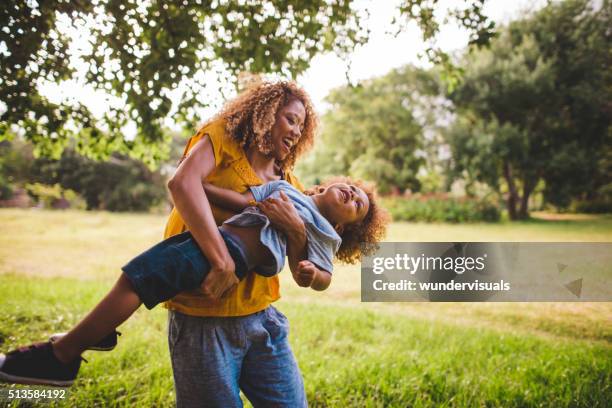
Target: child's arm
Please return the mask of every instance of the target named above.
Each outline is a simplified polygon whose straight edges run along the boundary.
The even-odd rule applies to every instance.
[[[310,287],[315,290],[320,291],[326,290],[329,286],[332,278],[332,274],[324,270],[319,269],[311,262],[307,260],[298,262],[296,274],[292,272],[292,275],[297,284],[302,287]]]
[[[205,183],[203,185],[207,196],[210,202],[218,206],[237,212],[241,212],[254,203],[254,196],[250,190],[245,191],[244,193],[240,193],[227,189],[215,186],[211,184]]]

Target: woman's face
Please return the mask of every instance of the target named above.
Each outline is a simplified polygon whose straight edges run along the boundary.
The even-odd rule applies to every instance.
[[[304,106],[300,100],[296,99],[292,99],[289,103],[284,106],[277,111],[275,122],[271,130],[271,140],[273,148],[272,155],[278,160],[284,160],[290,154],[294,147],[298,142],[304,127],[304,123],[306,115]]]

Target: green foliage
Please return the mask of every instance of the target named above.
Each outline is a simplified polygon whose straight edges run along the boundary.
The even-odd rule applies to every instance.
[[[464,114],[457,117],[453,124],[446,131],[446,137],[451,149],[453,167],[451,171],[455,177],[463,177],[467,181],[466,189],[470,190],[476,182],[483,182],[489,185],[496,191],[501,191],[500,174],[503,162],[500,158],[510,153],[508,145],[514,148],[512,152],[516,154],[526,154],[524,147],[525,140],[524,135],[519,133],[516,128],[509,124],[501,125],[496,121],[486,122],[474,115]]]
[[[49,185],[38,183],[25,184],[25,189],[31,197],[32,197],[45,208],[62,208],[85,209],[85,202],[77,193],[72,190],[62,188],[59,184]]]
[[[11,141],[6,141],[0,142],[0,172],[9,182],[13,182],[17,180],[23,180],[27,179],[27,175],[31,173],[33,159],[31,146],[18,139]]]
[[[571,204],[570,208],[575,212],[580,213],[603,214],[608,213],[612,213],[612,199],[608,198],[600,198],[595,200],[587,201],[576,201]]]
[[[449,96],[457,106],[458,117],[448,134],[448,141],[451,147],[455,174],[467,174],[470,179],[485,182],[500,191],[499,179],[503,178],[508,196],[508,209],[511,219],[528,217],[528,198],[540,180],[545,180],[544,195],[547,201],[556,205],[567,206],[573,196],[594,198],[601,186],[610,182],[610,174],[601,163],[610,151],[609,138],[611,118],[607,105],[612,96],[612,75],[609,69],[612,56],[609,45],[608,31],[612,20],[608,2],[596,10],[587,0],[570,0],[562,3],[552,3],[536,13],[514,22],[504,29],[499,38],[492,41],[489,49],[474,51],[466,55],[463,65],[465,72],[461,86]]]
[[[59,160],[44,157],[36,159],[32,158],[32,146],[17,139],[11,142],[3,142],[0,146],[0,187],[8,195],[14,186],[26,186],[30,195],[42,202],[45,207],[50,207],[59,200],[66,200],[74,207],[79,208],[83,207],[81,197],[85,201],[87,209],[106,209],[112,211],[146,211],[164,201],[166,197],[164,177],[158,172],[152,172],[143,164],[135,160],[115,154],[107,162],[99,162],[85,157],[70,149],[64,151]]]
[[[106,158],[114,151],[127,152],[150,163],[166,155],[159,145],[167,141],[160,126],[170,116],[191,126],[202,119],[196,116],[196,109],[207,106],[206,89],[211,77],[206,72],[229,72],[231,82],[240,71],[279,72],[286,76],[295,76],[306,69],[310,60],[317,52],[334,51],[343,55],[366,40],[360,17],[348,0],[299,2],[272,0],[265,2],[222,2],[203,0],[187,0],[180,2],[147,2],[115,0],[67,2],[57,0],[41,2],[7,1],[0,9],[0,43],[7,48],[0,54],[0,72],[2,83],[0,99],[8,108],[0,117],[0,135],[11,125],[18,125],[40,153],[57,158],[72,138],[78,139],[79,152],[100,158]],[[118,98],[119,106],[109,103],[109,110],[100,121],[83,105],[66,103],[52,104],[38,93],[39,80],[57,82],[73,78],[77,75],[70,63],[72,57],[87,65],[85,80],[94,87]],[[67,21],[73,30],[88,38],[91,46],[80,55],[70,48],[72,39],[61,27],[59,20]],[[124,140],[124,127],[132,119],[137,124],[135,140]],[[178,96],[179,83],[184,92]]]
[[[117,155],[113,155],[110,161],[104,162],[97,162],[79,155],[71,150],[65,150],[59,161],[41,158],[36,161],[33,173],[33,178],[47,184],[59,183],[65,188],[72,189],[82,195],[86,202],[88,209],[104,209],[112,211],[146,211],[166,199],[165,184],[161,175],[150,171],[140,162]]]
[[[235,83],[237,74],[244,71],[259,73],[279,73],[287,77],[295,77],[306,69],[315,54],[330,51],[345,58],[357,45],[365,43],[369,34],[362,24],[364,14],[349,0],[314,0],[306,2],[295,0],[240,1],[186,0],[180,2],[121,0],[32,1],[6,0],[0,7],[0,43],[2,47],[0,54],[0,99],[8,108],[0,117],[0,138],[7,137],[5,131],[12,125],[18,126],[35,146],[35,153],[58,158],[71,139],[76,139],[78,152],[90,157],[106,159],[113,152],[127,153],[150,164],[166,156],[168,151],[161,147],[168,140],[161,127],[165,119],[171,118],[191,129],[202,120],[197,115],[198,109],[209,104],[211,77],[218,79],[223,92],[225,83]],[[46,81],[58,83],[78,76],[71,61],[78,61],[87,67],[85,78],[86,83],[115,97],[104,117],[97,119],[83,104],[70,102],[52,103],[39,93],[39,86]],[[416,20],[432,47],[428,58],[445,66],[456,83],[456,71],[433,42],[438,31],[438,24],[432,16],[436,1],[416,0],[403,3],[399,10],[403,17],[395,27],[403,31],[408,20]],[[485,44],[491,38],[494,26],[482,13],[483,0],[478,0],[452,11],[450,17],[471,34],[470,43]],[[73,47],[71,30],[92,45],[79,52]],[[124,138],[125,125],[132,121],[136,123],[136,137],[132,141]]]
[[[126,185],[126,182],[121,183],[109,193],[107,197],[102,204],[103,208],[112,211],[147,211],[153,206],[159,203],[165,197],[164,190],[159,188],[159,186],[152,186],[147,182],[139,182],[135,184]]]
[[[366,81],[357,87],[343,87],[332,92],[327,99],[332,106],[322,119],[322,134],[317,146],[311,156],[298,165],[297,170],[304,178],[306,183],[316,183],[329,176],[343,174],[376,182],[378,189],[384,193],[395,189],[419,191],[421,184],[416,174],[425,163],[424,125],[432,121],[430,107],[436,88],[435,82],[429,73],[412,67],[406,67],[392,72],[383,77]]]
[[[447,222],[452,223],[475,222],[496,222],[500,220],[501,216],[499,208],[499,203],[489,199],[459,198],[454,198],[443,195],[418,195],[413,195],[409,198],[399,197],[391,197],[382,199],[383,204],[389,211],[395,221],[428,222]]]
[[[54,1],[50,2],[42,2],[42,6],[35,7],[38,3],[33,2],[11,1],[4,2],[0,8],[0,43],[3,49],[0,53],[0,101],[7,106],[0,118],[0,140],[12,137],[7,131],[10,125],[18,125],[36,145],[38,150],[46,154],[57,156],[65,146],[68,138],[73,132],[66,126],[69,121],[88,128],[92,119],[90,112],[82,104],[60,105],[52,103],[38,93],[39,81],[44,80],[57,82],[68,79],[75,73],[69,62],[69,43],[67,37],[55,29],[57,16],[71,14],[80,19],[94,8],[89,1],[78,0],[71,2]]]
[[[7,179],[4,175],[0,173],[0,200],[4,200],[9,199],[13,196],[13,186]]]
[[[15,185],[18,181],[27,179],[26,175],[30,173],[32,160],[31,151],[26,145],[16,140],[11,142],[7,141],[0,142],[0,200],[10,199],[13,195]]]
[[[398,21],[401,27],[410,21],[416,21],[421,31],[423,40],[429,44],[425,52],[428,60],[441,67],[441,78],[446,85],[449,92],[455,90],[462,80],[463,68],[458,66],[452,61],[450,56],[437,45],[435,40],[440,28],[436,16],[437,0],[403,0],[400,5],[400,11],[406,19]],[[470,35],[468,46],[482,47],[488,46],[490,42],[497,34],[495,30],[495,23],[486,16],[483,12],[486,0],[464,1],[458,6],[452,5],[456,8],[451,8],[445,18],[445,22],[455,21],[457,25],[468,31]]]

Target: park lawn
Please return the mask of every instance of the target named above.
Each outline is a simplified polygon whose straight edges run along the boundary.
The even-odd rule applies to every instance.
[[[291,320],[290,340],[303,373],[310,406],[517,406],[585,407],[608,406],[612,398],[612,303],[448,303],[364,304],[359,301],[359,267],[338,265],[331,289],[322,293],[297,288],[286,271],[282,276],[283,297],[277,305]],[[0,350],[5,351],[70,327],[110,288],[123,262],[158,240],[162,233],[165,216],[102,213],[0,210],[0,337]],[[67,406],[115,405],[120,406],[171,406],[174,401],[172,379],[166,340],[166,311],[160,307],[152,311],[141,310],[120,329],[125,332],[115,353],[85,353],[89,363],[84,364],[77,382],[70,390]],[[388,241],[612,241],[612,217],[587,218],[578,220],[534,221],[519,223],[457,225],[393,223]]]

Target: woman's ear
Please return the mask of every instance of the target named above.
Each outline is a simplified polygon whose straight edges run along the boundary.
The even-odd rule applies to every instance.
[[[344,230],[344,226],[340,224],[335,224],[334,228],[336,232],[340,235],[342,234]]]

